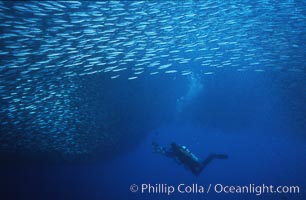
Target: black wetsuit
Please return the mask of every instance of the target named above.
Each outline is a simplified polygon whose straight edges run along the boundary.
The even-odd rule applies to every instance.
[[[194,175],[199,175],[202,171],[212,160],[216,158],[219,159],[227,159],[228,157],[227,155],[219,154],[212,154],[210,155],[202,162],[184,146],[177,145],[174,143],[171,144],[171,148],[168,150],[154,143],[153,145],[155,148],[157,147],[156,151],[160,153],[164,154],[168,157],[174,158],[178,160],[181,164],[182,163],[191,170]]]

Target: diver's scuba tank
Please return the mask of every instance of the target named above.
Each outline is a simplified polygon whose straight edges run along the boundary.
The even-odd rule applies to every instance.
[[[199,158],[192,153],[186,146],[182,145],[182,147],[180,144],[180,149],[182,153],[183,153],[187,156],[191,158],[193,160],[197,162],[200,162]]]

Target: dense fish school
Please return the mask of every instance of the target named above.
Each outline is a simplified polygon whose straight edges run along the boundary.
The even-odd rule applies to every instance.
[[[211,76],[219,70],[229,69],[238,73],[286,70],[295,73],[304,73],[306,60],[305,48],[306,34],[306,6],[305,2],[287,0],[280,2],[271,0],[253,1],[112,1],[88,2],[74,1],[0,2],[0,131],[1,151],[11,151],[36,149],[42,152],[56,151],[69,155],[87,154],[94,145],[84,142],[79,135],[80,114],[75,103],[78,97],[76,93],[81,77],[96,74],[108,77],[114,81],[121,79],[134,82],[148,76],[188,76],[193,73]],[[107,136],[102,134],[101,140]]]

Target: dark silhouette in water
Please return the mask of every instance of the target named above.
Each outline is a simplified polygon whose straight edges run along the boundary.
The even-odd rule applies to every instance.
[[[175,159],[189,168],[194,175],[198,176],[203,170],[212,160],[217,159],[227,159],[229,155],[219,154],[210,154],[205,160],[201,162],[198,157],[195,156],[190,150],[186,148],[187,147],[182,145],[178,145],[175,143],[171,143],[171,147],[168,149],[164,148],[157,144],[157,143],[153,142],[152,144],[154,152],[159,153],[160,153],[167,156],[168,157],[173,158]]]

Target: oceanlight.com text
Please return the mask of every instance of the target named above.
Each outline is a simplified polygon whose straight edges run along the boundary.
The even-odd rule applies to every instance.
[[[300,187],[298,186],[280,186],[266,185],[264,184],[260,185],[250,184],[246,186],[226,186],[221,184],[217,184],[215,185],[214,186],[214,191],[217,193],[225,193],[238,194],[242,193],[243,194],[254,194],[258,196],[264,194],[272,194],[276,193],[281,194],[288,194],[286,193],[294,194],[298,194],[300,191]]]
[[[175,193],[188,194],[206,194],[210,193],[223,194],[253,194],[257,196],[265,194],[300,194],[300,186],[285,186],[287,185],[279,186],[262,184],[260,185],[251,184],[245,185],[234,185],[212,184],[205,185],[197,184],[184,184],[184,183],[176,185],[164,184],[146,184],[139,184],[141,185],[132,184],[130,187],[130,191],[134,193],[138,192],[142,194],[163,194],[170,195]]]

